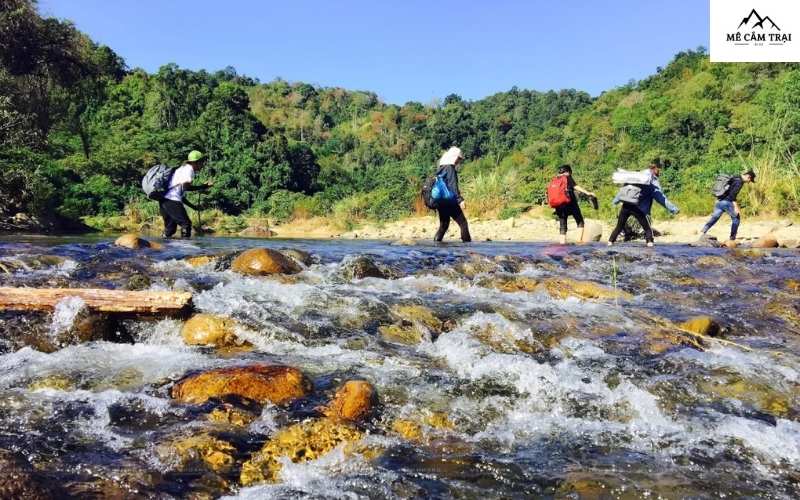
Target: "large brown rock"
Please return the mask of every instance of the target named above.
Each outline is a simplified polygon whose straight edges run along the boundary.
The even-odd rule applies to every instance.
[[[116,239],[114,243],[117,246],[132,249],[142,249],[146,248],[155,249],[161,249],[162,245],[157,243],[151,242],[142,238],[137,235],[132,233],[124,234]]]
[[[172,389],[172,397],[184,403],[201,404],[211,398],[230,396],[238,396],[262,403],[271,402],[275,404],[284,404],[308,394],[312,388],[310,382],[301,371],[293,367],[270,365],[251,365],[247,366],[216,369],[189,376],[178,382]]]
[[[243,252],[232,261],[231,270],[242,274],[251,275],[292,274],[299,273],[301,269],[298,264],[278,251],[266,248],[254,248]]]
[[[322,412],[327,417],[337,421],[354,422],[358,422],[367,418],[373,409],[376,398],[376,392],[372,385],[368,382],[363,380],[350,380],[343,384],[336,392],[334,397],[327,407],[324,408]]]
[[[235,333],[236,322],[232,319],[227,317],[211,314],[201,313],[193,316],[185,322],[182,328],[181,333],[185,343],[189,345],[211,345],[220,347],[234,344],[236,340]]]
[[[774,234],[766,234],[760,238],[755,242],[752,245],[753,248],[777,248],[780,246],[778,240]]]

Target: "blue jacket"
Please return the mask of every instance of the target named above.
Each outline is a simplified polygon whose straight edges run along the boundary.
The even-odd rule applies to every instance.
[[[654,200],[663,206],[674,215],[679,212],[679,208],[669,201],[663,192],[658,178],[647,169],[646,171],[649,175],[649,184],[639,185],[641,188],[641,196],[637,205],[640,210],[646,215],[650,215],[652,205]],[[620,202],[618,196],[615,196],[613,203],[616,204]]]

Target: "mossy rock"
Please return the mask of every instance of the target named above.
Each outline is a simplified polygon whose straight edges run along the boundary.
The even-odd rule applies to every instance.
[[[341,445],[345,445],[345,453],[359,452],[357,446],[364,434],[355,428],[329,419],[316,419],[292,425],[277,432],[264,446],[242,465],[240,479],[242,486],[248,486],[256,483],[275,481],[282,467],[280,459],[287,458],[295,463],[316,460]]]

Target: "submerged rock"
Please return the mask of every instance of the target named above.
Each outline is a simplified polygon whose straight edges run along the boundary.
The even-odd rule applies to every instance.
[[[770,384],[746,379],[736,375],[732,375],[721,378],[706,379],[701,382],[698,387],[700,391],[716,398],[727,399],[736,399],[766,413],[783,418],[788,416],[792,408],[792,399],[800,397],[800,386],[794,385],[794,394],[787,393],[776,389]]]
[[[240,480],[244,487],[255,483],[275,480],[282,467],[280,460],[286,458],[296,463],[315,460],[328,453],[340,445],[345,445],[345,453],[360,452],[356,448],[357,443],[362,439],[363,433],[353,427],[327,419],[318,419],[295,424],[281,430],[247,461],[242,466]]]
[[[312,255],[308,252],[302,250],[296,249],[282,249],[281,252],[288,257],[305,266],[309,266],[313,264],[313,260]]]
[[[322,411],[325,416],[333,420],[341,422],[359,422],[364,420],[369,416],[373,409],[376,398],[376,392],[373,386],[369,382],[362,380],[349,380],[342,385],[337,391],[333,399]]]
[[[183,261],[192,267],[199,267],[208,265],[217,262],[217,256],[207,255],[196,256],[186,257]]]
[[[114,245],[131,249],[143,249],[148,248],[157,250],[164,248],[161,244],[149,241],[140,237],[137,234],[129,233],[119,237],[115,240]]]
[[[30,391],[43,390],[51,390],[70,391],[76,389],[76,384],[74,380],[66,375],[59,374],[56,374],[37,379],[30,383],[28,387]]]
[[[702,256],[696,259],[695,264],[701,267],[724,267],[728,266],[729,262],[726,258],[718,255],[705,255],[707,256]]]
[[[200,313],[193,316],[185,322],[181,330],[181,334],[186,344],[191,345],[210,345],[219,347],[232,345],[236,343],[235,331],[236,323],[232,318],[212,314]]]
[[[287,257],[278,251],[266,248],[256,248],[247,250],[238,255],[232,262],[231,269],[236,272],[243,274],[257,276],[275,274],[294,274],[301,271],[300,266],[291,259]]]
[[[58,490],[58,486],[47,481],[41,480],[36,476],[36,472],[27,460],[11,451],[0,449],[0,494],[0,498],[7,499],[44,500],[63,497],[63,493]]]
[[[378,330],[382,338],[387,341],[408,345],[416,345],[421,343],[426,337],[426,333],[419,325],[409,321],[402,321],[395,324],[379,326]]]
[[[189,376],[178,382],[172,389],[172,397],[182,402],[197,404],[203,403],[209,399],[227,396],[237,396],[263,403],[283,404],[305,396],[311,391],[311,383],[300,370],[292,367],[272,365],[251,365],[247,366],[216,369]]]
[[[644,342],[642,345],[642,351],[647,354],[654,355],[659,355],[676,348],[686,347],[703,350],[703,345],[699,338],[670,329],[661,328],[647,332]]]
[[[423,325],[427,328],[436,333],[441,333],[444,327],[444,322],[436,316],[436,314],[429,308],[421,305],[411,304],[405,305],[396,305],[390,308],[390,312],[396,316],[402,321],[404,321]]]
[[[538,280],[526,276],[512,275],[496,275],[479,281],[477,285],[492,288],[505,292],[531,292],[535,290],[539,284]]]
[[[234,461],[235,448],[229,443],[205,433],[197,435],[179,438],[169,443],[168,448],[161,451],[166,454],[174,450],[181,463],[180,468],[184,468],[200,462],[215,472],[227,472],[233,467]]]
[[[213,410],[207,416],[208,420],[216,424],[222,424],[237,427],[246,427],[258,418],[258,414],[251,411],[228,404],[225,404]]]
[[[582,299],[628,299],[633,298],[631,294],[622,290],[610,288],[590,281],[581,281],[568,278],[549,278],[543,282],[543,286],[550,295],[556,298],[563,299],[570,297],[576,297]]]
[[[395,273],[384,266],[375,263],[373,259],[364,255],[359,255],[342,263],[343,266],[341,272],[344,279],[348,280],[369,278],[388,279],[392,279],[396,277]]]

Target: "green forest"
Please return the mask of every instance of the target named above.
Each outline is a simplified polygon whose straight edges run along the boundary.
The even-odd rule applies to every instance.
[[[199,178],[215,180],[213,188],[202,196],[200,205],[239,224],[245,216],[268,217],[273,223],[325,215],[347,226],[366,220],[389,220],[424,211],[418,189],[444,148],[457,144],[468,157],[461,179],[470,215],[509,217],[543,203],[544,187],[561,163],[572,163],[578,183],[601,194],[601,215],[612,214],[610,175],[615,168],[641,169],[655,156],[668,161],[661,184],[686,215],[704,214],[709,210],[711,181],[719,172],[736,172],[752,165],[759,180],[741,201],[746,214],[790,214],[800,209],[800,174],[795,156],[800,149],[800,64],[711,64],[703,48],[684,51],[650,77],[593,96],[575,89],[540,92],[515,88],[472,102],[453,94],[433,103],[384,104],[373,92],[320,87],[277,79],[266,84],[228,68],[213,72],[188,70],[167,63],[154,73],[127,66],[123,58],[108,47],[97,44],[68,21],[41,17],[33,0],[3,0],[0,11],[0,218],[22,213],[68,221],[99,221],[119,215],[140,220],[156,213],[156,204],[145,200],[138,184],[149,167],[162,162],[177,166],[189,150],[198,149],[208,154],[209,162]]]

